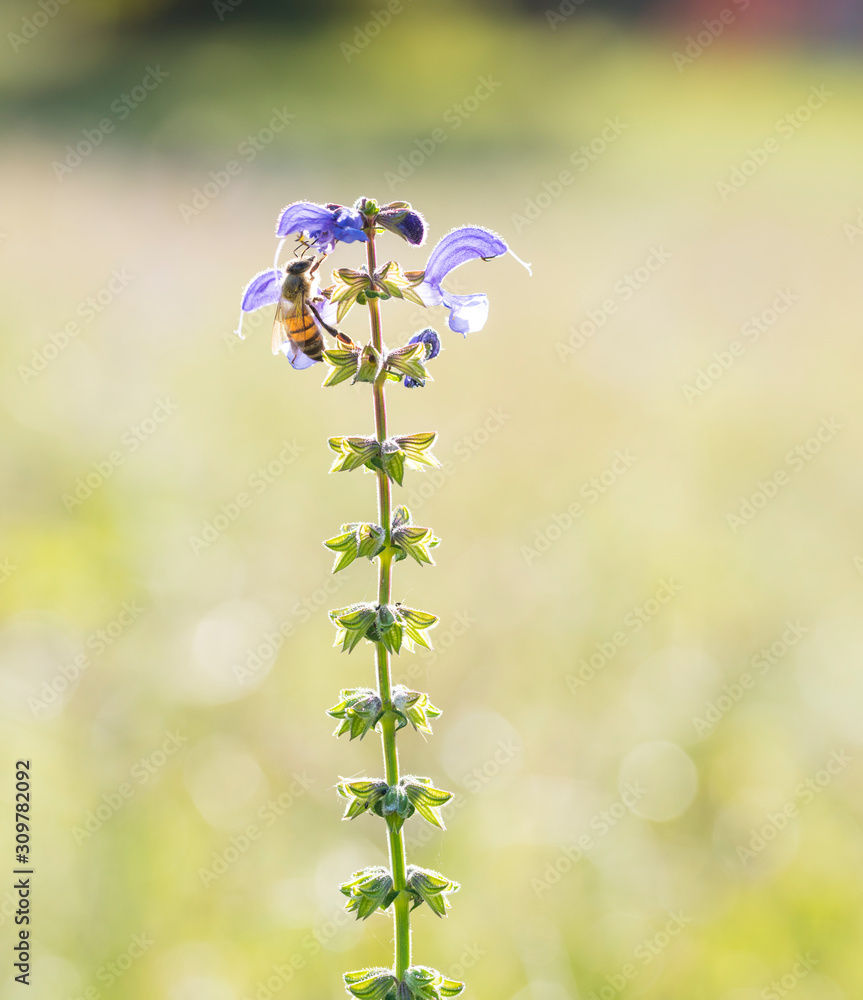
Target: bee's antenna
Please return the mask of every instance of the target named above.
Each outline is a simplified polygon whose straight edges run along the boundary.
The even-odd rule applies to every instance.
[[[297,238],[298,243],[298,247],[302,247],[302,253],[299,254],[300,257],[304,257],[307,251],[311,250],[312,246],[301,233]],[[295,248],[294,256],[298,256],[298,248]]]

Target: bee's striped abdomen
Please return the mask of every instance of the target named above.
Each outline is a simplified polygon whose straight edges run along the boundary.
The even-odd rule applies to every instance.
[[[305,355],[317,361],[321,361],[324,347],[323,339],[311,314],[307,309],[303,308],[294,312],[288,319],[286,324],[290,339]]]

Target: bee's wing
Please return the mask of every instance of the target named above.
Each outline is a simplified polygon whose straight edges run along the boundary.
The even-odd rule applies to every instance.
[[[277,305],[274,320],[272,336],[272,353],[278,354],[284,344],[290,340],[290,335],[288,323],[290,318],[296,310],[296,304],[281,296]]]

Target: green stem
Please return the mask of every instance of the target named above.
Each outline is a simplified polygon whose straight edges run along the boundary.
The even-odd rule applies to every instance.
[[[396,739],[395,719],[392,713],[392,688],[390,666],[390,655],[382,643],[376,643],[376,653],[378,692],[386,711],[381,722],[381,730],[386,780],[389,785],[395,785],[400,780]],[[377,474],[378,512],[379,524],[384,528],[386,535],[386,547],[379,557],[378,604],[390,604],[392,576],[391,571],[392,552],[390,547],[392,509],[391,486],[388,476],[379,470]],[[393,903],[394,923],[395,974],[401,981],[411,963],[411,943],[409,917],[410,899],[402,890]],[[401,830],[395,831],[388,826],[389,852],[394,888],[400,890],[406,889],[406,858],[404,841]],[[387,423],[383,371],[373,384],[374,413],[377,441],[382,442],[387,438]],[[383,350],[379,302],[378,298],[368,298],[372,344],[380,354]],[[376,269],[375,237],[373,224],[366,229],[368,238],[367,255],[369,274],[373,275]]]

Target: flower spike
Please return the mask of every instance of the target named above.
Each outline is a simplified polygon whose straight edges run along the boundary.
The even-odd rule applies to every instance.
[[[436,871],[408,864],[403,825],[415,815],[439,830],[445,829],[443,811],[454,799],[453,793],[435,786],[431,778],[402,772],[396,734],[415,732],[425,740],[441,713],[425,693],[393,681],[393,656],[421,647],[429,649],[438,616],[395,600],[392,570],[401,563],[434,566],[433,551],[441,541],[428,526],[415,524],[410,511],[396,496],[407,474],[441,464],[431,451],[438,435],[433,431],[395,434],[388,426],[385,388],[390,381],[417,389],[432,380],[427,367],[441,352],[440,336],[432,327],[423,328],[393,349],[384,343],[380,310],[392,299],[423,306],[444,305],[449,329],[465,334],[483,329],[490,305],[484,292],[458,296],[442,287],[450,271],[474,259],[490,260],[512,252],[500,235],[480,226],[463,226],[445,235],[431,250],[424,270],[405,270],[399,262],[378,257],[375,238],[388,231],[413,247],[424,245],[428,230],[424,217],[407,202],[381,203],[363,196],[351,206],[295,201],[280,212],[276,227],[278,244],[271,268],[256,273],[241,294],[240,338],[244,313],[275,306],[274,352],[283,353],[296,370],[326,361],[325,387],[349,384],[373,397],[374,432],[329,437],[333,473],[363,470],[376,481],[378,521],[348,520],[324,544],[334,557],[332,573],[356,574],[355,563],[366,559],[376,564],[377,581],[372,600],[354,600],[328,613],[335,630],[334,646],[349,654],[367,643],[374,646],[375,687],[345,686],[327,714],[335,723],[334,736],[353,741],[379,737],[383,752],[384,776],[340,778],[335,790],[344,801],[344,820],[379,816],[385,826],[390,867],[370,866],[354,872],[339,888],[346,898],[345,910],[362,920],[386,911],[393,915],[395,956],[391,967],[367,967],[343,974],[345,990],[357,1000],[448,1000],[461,994],[464,984],[412,960],[411,911],[423,905],[437,917],[444,917],[460,884]],[[317,282],[321,264],[338,243],[361,245],[366,259],[332,271],[332,284],[322,289]],[[370,341],[358,344],[337,328],[355,306],[368,307]],[[280,258],[285,242],[294,235],[303,252],[285,263]],[[337,342],[322,347],[323,333]]]

